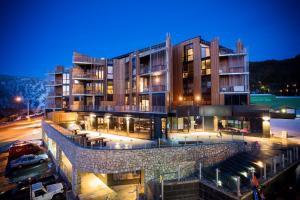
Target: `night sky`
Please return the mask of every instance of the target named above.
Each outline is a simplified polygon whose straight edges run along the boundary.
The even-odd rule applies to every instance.
[[[299,1],[283,0],[265,1],[261,0],[211,1],[191,1],[187,0],[179,1],[124,1],[79,1],[27,0],[0,0],[0,66],[1,70],[0,74],[5,74],[44,77],[47,72],[59,64],[71,67],[72,57],[72,52],[76,51],[96,57],[112,57],[153,44],[163,41],[167,32],[171,32],[172,44],[200,35],[208,41],[218,36],[222,45],[233,48],[237,39],[242,39],[249,52],[250,61],[258,61],[268,59],[282,59],[292,57],[300,53],[300,8]]]

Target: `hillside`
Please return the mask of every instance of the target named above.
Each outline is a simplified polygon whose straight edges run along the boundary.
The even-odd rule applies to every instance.
[[[45,81],[41,79],[37,78],[27,77],[12,76],[6,75],[0,75],[0,117],[6,116],[12,114],[18,109],[22,109],[26,110],[27,106],[27,100],[29,100],[31,109],[43,109],[45,102],[46,92]],[[21,96],[25,99],[19,104],[15,102],[15,96]]]
[[[295,56],[297,57],[283,60],[270,60],[258,62],[249,62],[250,78],[250,88],[251,92],[260,93],[264,93],[268,92],[268,88],[270,93],[278,95],[299,95],[300,73],[300,55]]]

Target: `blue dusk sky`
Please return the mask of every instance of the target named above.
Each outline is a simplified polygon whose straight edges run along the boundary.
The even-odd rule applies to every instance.
[[[300,53],[300,6],[297,0],[222,0],[216,1],[200,0],[165,1],[161,0],[137,1],[89,0],[81,1],[75,0],[69,1],[59,0],[0,0],[0,60],[1,74],[19,75],[40,77],[44,77],[47,71],[52,70],[57,64],[68,66],[72,65],[72,52],[75,51],[97,57],[112,57],[153,44],[163,41],[167,32],[171,32],[172,44],[200,35],[203,39],[210,40],[219,36],[221,44],[230,48],[234,48],[236,39],[241,39],[248,49],[250,61],[259,61],[269,59],[283,59],[293,57]]]

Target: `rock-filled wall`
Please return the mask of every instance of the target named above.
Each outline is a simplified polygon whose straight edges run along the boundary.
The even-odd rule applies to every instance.
[[[142,170],[144,173],[144,183],[156,178],[161,174],[165,174],[165,179],[172,179],[177,177],[176,171],[178,170],[179,165],[181,178],[187,176],[194,172],[198,167],[200,162],[205,166],[217,163],[237,153],[244,151],[251,151],[256,146],[251,144],[246,144],[243,142],[238,142],[214,144],[202,144],[195,146],[169,147],[159,148],[129,150],[99,150],[84,148],[75,144],[52,127],[43,121],[43,126],[44,134],[56,141],[56,142],[59,147],[65,154],[78,172],[86,172],[110,174],[113,173],[128,172],[138,170]]]

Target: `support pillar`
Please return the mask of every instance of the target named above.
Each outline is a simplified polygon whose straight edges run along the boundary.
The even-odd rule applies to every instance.
[[[80,171],[76,168],[73,166],[72,167],[72,191],[75,197],[76,196],[80,194],[81,183],[81,180]]]
[[[266,163],[266,161],[263,166],[264,168],[264,177],[265,181],[267,178],[266,167],[267,169]]]
[[[199,180],[203,179],[202,178],[202,163],[200,161],[199,166]]]

